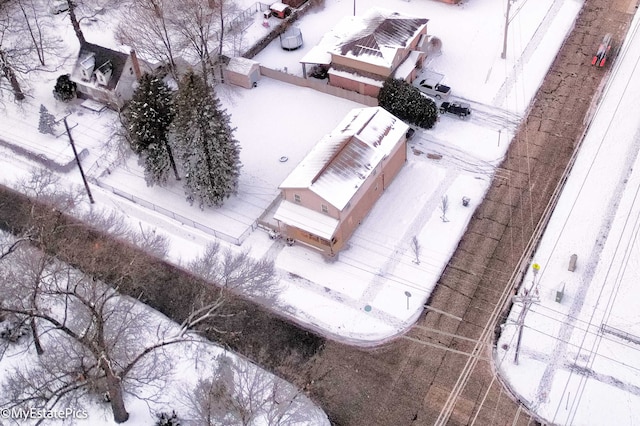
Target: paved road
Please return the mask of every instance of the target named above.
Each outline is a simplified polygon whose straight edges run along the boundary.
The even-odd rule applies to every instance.
[[[591,57],[603,34],[612,31],[618,44],[623,38],[635,8],[629,1],[587,0],[574,29],[559,53],[512,145],[483,204],[479,207],[463,239],[438,284],[428,305],[449,315],[428,310],[406,337],[374,350],[359,350],[328,342],[323,351],[308,367],[309,391],[323,406],[336,425],[434,425],[458,380],[462,379],[468,356],[457,352],[470,353],[490,320],[491,314],[534,231],[584,129],[584,119],[592,99],[607,72],[590,66]],[[531,419],[504,391],[493,375],[489,361],[491,344],[480,347],[479,360],[459,389],[460,394],[443,418],[444,424],[461,425],[529,424]],[[465,336],[467,340],[450,335]],[[434,346],[448,347],[446,351]],[[507,125],[510,117],[504,116]]]

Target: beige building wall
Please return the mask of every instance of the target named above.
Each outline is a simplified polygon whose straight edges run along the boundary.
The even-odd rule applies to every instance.
[[[341,66],[349,68],[366,73],[369,73],[385,77],[389,76],[391,72],[390,68],[381,65],[377,65],[361,61],[355,58],[350,57],[346,57],[338,55],[332,54],[331,63],[332,66]]]
[[[371,84],[367,84],[363,82],[347,78],[334,74],[330,74],[329,78],[331,86],[337,87],[359,93],[359,94],[372,97],[377,98],[379,92],[381,88],[381,86]]]
[[[375,176],[372,175],[361,187],[351,200],[351,208],[343,210],[339,229],[336,233],[337,244],[340,248],[349,238],[364,219],[378,199],[382,196],[383,192],[389,185],[402,168],[406,160],[406,140],[403,140],[389,156],[375,168],[376,172]]]
[[[404,143],[398,145],[390,154],[387,159],[383,160],[384,176],[384,189],[388,188],[391,183],[395,177],[400,171],[404,165],[407,160],[406,138]]]
[[[307,188],[282,188],[282,197],[286,200],[316,211],[340,220],[332,241],[327,241],[300,229],[282,224],[280,231],[288,237],[312,246],[330,255],[334,254],[341,250],[355,231],[365,218],[386,189],[401,170],[407,158],[406,139],[404,135],[389,155],[378,164],[356,192],[344,209],[340,211],[325,200]],[[322,211],[323,203],[327,208],[327,212]],[[299,197],[299,201],[296,200],[296,193]]]
[[[340,214],[339,210],[312,191],[307,188],[284,188],[282,191],[282,197],[287,201],[298,204],[312,210],[326,214],[331,217],[338,219],[340,218]],[[298,202],[295,197],[296,193],[300,197],[300,201]],[[327,207],[327,212],[324,212],[322,207],[323,205]]]

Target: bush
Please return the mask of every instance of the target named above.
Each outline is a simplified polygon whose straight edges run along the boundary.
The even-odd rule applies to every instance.
[[[70,74],[65,74],[59,76],[53,91],[54,97],[55,99],[63,102],[67,102],[71,100],[76,98],[77,88],[76,83],[70,80]]]
[[[157,426],[180,426],[181,424],[176,412],[173,409],[171,414],[164,412],[157,414],[158,419],[155,424]]]
[[[423,95],[419,90],[403,80],[397,79],[388,79],[384,84],[379,93],[378,98],[379,105],[389,112],[407,123],[428,129],[432,128],[437,120],[438,114],[437,107],[434,101]]]

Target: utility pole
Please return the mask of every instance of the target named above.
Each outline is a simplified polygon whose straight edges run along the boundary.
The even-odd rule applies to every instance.
[[[523,306],[518,318],[517,324],[518,328],[518,334],[514,358],[514,363],[518,365],[518,359],[521,340],[523,332],[524,320],[529,309],[532,304],[539,301],[538,289],[537,288],[536,278],[540,268],[539,264],[535,263],[532,265],[533,275],[532,285],[530,289],[525,289],[522,296],[514,296],[514,303],[522,303]]]
[[[508,29],[508,28],[510,20],[509,17],[511,4],[513,0],[507,0],[507,7],[505,19],[504,35],[503,46],[503,50],[501,56],[502,60],[506,58],[507,45]]]
[[[91,204],[94,204],[94,200],[93,198],[87,181],[83,170],[81,164],[74,142],[72,138],[68,124],[65,116],[64,121],[65,126],[66,130],[75,158],[77,164],[79,168],[81,176],[89,198]]]

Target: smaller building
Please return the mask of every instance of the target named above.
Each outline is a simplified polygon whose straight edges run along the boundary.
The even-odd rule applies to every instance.
[[[378,8],[374,8],[367,11],[363,16],[346,18],[324,36],[319,44],[308,52],[302,59],[303,75],[307,76],[306,65],[327,67],[329,84],[366,95],[376,97],[387,78],[401,79],[410,83],[415,79],[426,57],[427,33],[428,19],[404,15],[396,12]]]
[[[257,84],[260,78],[260,70],[259,63],[253,60],[241,57],[233,57],[228,59],[228,62],[224,69],[224,74],[225,82],[249,89],[257,86]]]
[[[308,0],[282,0],[282,4],[283,3],[293,8],[297,8],[299,7],[307,1]]]
[[[275,2],[277,3],[273,3],[270,7],[270,10],[272,15],[278,18],[283,19],[291,15],[292,11],[291,7],[284,3],[280,2]]]
[[[77,84],[77,93],[80,98],[89,99],[105,104],[115,109],[121,109],[127,101],[131,99],[135,90],[136,84],[142,73],[142,69],[148,72],[148,66],[139,61],[133,50],[129,54],[113,50],[97,45],[85,42],[81,45],[77,61],[69,78]]]
[[[313,247],[332,257],[344,247],[350,237],[401,169],[406,161],[406,134],[409,126],[380,107],[353,109],[335,129],[321,140],[316,145],[280,185],[282,199],[274,215],[282,235]]]

